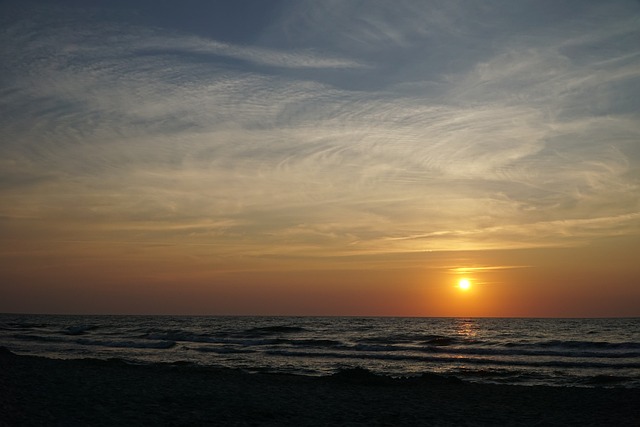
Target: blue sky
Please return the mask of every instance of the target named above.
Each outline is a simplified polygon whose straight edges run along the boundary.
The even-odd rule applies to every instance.
[[[179,1],[0,1],[0,226],[7,247],[24,246],[24,252],[81,242],[135,245],[139,249],[161,245],[208,248],[193,257],[320,257],[436,251],[536,248],[575,246],[614,236],[638,236],[640,229],[640,3],[636,1]]]

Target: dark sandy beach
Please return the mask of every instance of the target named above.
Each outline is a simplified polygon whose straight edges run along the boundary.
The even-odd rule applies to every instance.
[[[0,425],[7,426],[51,425],[57,426],[92,425],[170,425],[323,426],[334,425],[357,426],[380,426],[549,425],[640,426],[640,389],[631,389],[532,387],[471,384],[434,376],[412,379],[391,379],[356,370],[321,378],[266,374],[249,374],[238,371],[174,365],[132,366],[119,361],[78,360],[57,360],[15,355],[1,348],[0,353]]]

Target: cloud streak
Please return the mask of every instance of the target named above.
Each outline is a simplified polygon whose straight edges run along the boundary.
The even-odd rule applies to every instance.
[[[638,233],[640,136],[639,106],[640,52],[636,44],[638,7],[630,2],[615,2],[603,23],[597,22],[601,7],[591,4],[543,25],[552,10],[539,11],[541,28],[517,26],[521,11],[508,9],[513,27],[494,13],[498,5],[473,6],[465,2],[400,2],[391,12],[385,2],[361,10],[352,2],[293,4],[251,45],[238,45],[167,29],[136,26],[94,16],[83,22],[65,19],[65,12],[24,14],[3,31],[1,118],[3,132],[1,176],[2,217],[16,221],[30,217],[59,223],[87,222],[97,240],[118,240],[134,229],[139,240],[235,247],[238,253],[291,253],[323,256],[429,250],[490,249],[571,245],[603,236]]]

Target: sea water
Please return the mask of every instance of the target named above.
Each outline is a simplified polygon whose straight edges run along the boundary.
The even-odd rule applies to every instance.
[[[343,369],[359,367],[375,373],[395,377],[406,377],[429,373],[458,377],[467,381],[524,385],[640,387],[640,318],[600,319],[413,318],[294,317],[82,316],[1,314],[0,319],[0,344],[15,353],[57,358],[78,358],[119,359],[132,363],[185,363],[239,369],[251,372],[269,372],[305,375],[329,375]]]

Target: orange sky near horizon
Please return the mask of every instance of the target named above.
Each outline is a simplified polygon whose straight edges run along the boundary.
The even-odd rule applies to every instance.
[[[323,260],[270,257],[252,260],[238,259],[215,263],[202,262],[179,247],[148,248],[141,252],[116,245],[110,253],[108,245],[89,246],[78,243],[57,246],[57,252],[43,248],[27,256],[22,252],[4,253],[0,267],[4,282],[13,284],[12,290],[3,294],[0,311],[28,313],[238,315],[414,316],[423,317],[637,317],[640,298],[640,269],[633,251],[639,241],[633,238],[617,238],[581,247],[530,249],[499,251],[453,251],[327,258]],[[456,285],[463,276],[473,282],[470,290],[463,292]]]

